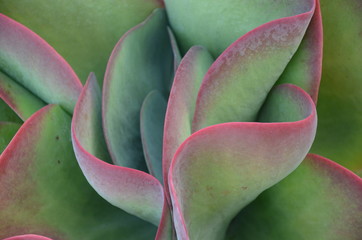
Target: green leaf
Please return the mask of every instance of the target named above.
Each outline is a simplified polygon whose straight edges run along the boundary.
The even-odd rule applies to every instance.
[[[157,179],[144,172],[128,168],[112,165],[103,161],[91,154],[102,156],[105,148],[104,140],[101,131],[101,113],[100,91],[95,78],[93,74],[91,74],[80,96],[74,111],[74,115],[72,121],[72,137],[75,154],[83,173],[92,187],[104,198],[113,205],[156,225],[160,222],[163,203],[163,188]]]
[[[102,81],[108,59],[114,46],[124,33],[134,26],[142,21],[151,13],[153,9],[164,6],[161,0],[104,0],[100,1],[94,0],[64,0],[60,1],[34,0],[30,1],[26,0],[0,0],[0,12],[12,18],[28,27],[38,34],[43,38],[61,54],[70,64],[78,75],[82,82],[86,81],[89,72],[94,72],[100,81]]]
[[[320,121],[319,122],[316,139],[311,152],[327,157],[352,170],[358,172],[362,172],[362,113],[361,109],[362,101],[362,93],[361,95],[362,83],[361,79],[362,73],[361,61],[362,51],[362,27],[361,0],[321,0],[321,6],[323,19],[324,37],[324,47],[323,70],[321,85],[317,109]]]
[[[314,12],[314,7],[311,10],[302,14],[287,18],[279,19],[265,24],[249,32],[240,38],[225,50],[217,59],[210,68],[206,74],[198,94],[192,130],[196,131],[208,126],[225,122],[244,122],[255,121],[260,108],[265,100],[270,90],[276,82],[284,70],[289,61],[297,49],[302,39]]]
[[[256,0],[251,1],[247,0],[200,0],[196,1],[192,0],[165,0],[166,7],[172,28],[184,54],[192,45],[202,45],[208,48],[214,57],[220,55],[224,50],[241,36],[263,24],[276,19],[293,16],[307,12],[313,8],[315,0],[298,1],[300,0],[284,1]]]
[[[19,123],[7,122],[0,122],[0,155],[9,143],[21,125]]]
[[[146,239],[155,234],[155,228],[143,221],[131,216],[107,203],[96,194],[90,187],[79,168],[73,152],[70,137],[70,117],[59,106],[51,105],[41,109],[29,118],[22,126],[12,141],[0,156],[0,203],[1,207],[0,216],[0,239],[12,236],[30,233],[34,233],[56,239],[62,239],[66,240],[81,239],[93,240],[100,239],[119,239],[120,237],[128,239]]]
[[[234,240],[240,239],[251,240],[303,240],[307,239],[330,240],[339,240],[343,239],[354,240],[358,240],[362,235],[362,201],[362,179],[348,170],[329,160],[319,156],[310,154],[296,170],[286,178],[276,185],[263,193],[253,202],[243,210],[234,220],[229,229],[227,240]]]
[[[178,239],[222,239],[231,220],[239,211],[257,197],[261,192],[275,184],[292,172],[305,157],[314,139],[316,128],[316,117],[315,106],[308,94],[298,87],[287,84],[276,87],[273,91],[262,111],[262,120],[271,121],[267,123],[244,122],[224,123],[205,128],[194,133],[179,147],[174,157],[170,168],[169,179],[169,185],[173,207],[173,217]],[[277,110],[275,114],[267,116],[271,110]],[[279,109],[280,102],[284,102],[283,109]],[[283,119],[292,122],[278,122]]]
[[[164,122],[167,104],[166,99],[156,90],[149,93],[146,97],[142,105],[140,115],[140,127],[143,149],[144,154],[147,166],[150,173],[154,176],[163,184],[162,173],[162,148],[163,134]]]
[[[151,16],[142,23],[136,26],[123,36],[114,49],[108,64],[104,82],[103,93],[103,119],[105,136],[110,154],[114,162],[118,165],[142,170],[146,170],[143,153],[140,132],[140,112],[141,106],[147,94],[152,90],[156,89],[166,96],[169,83],[172,75],[173,59],[171,47],[166,25],[166,16],[164,10],[158,9],[153,12]]]
[[[54,103],[59,104],[63,107],[70,113],[72,113],[75,103],[81,90],[82,86],[79,80],[72,69],[68,64],[55,50],[36,34],[28,29],[24,26],[5,16],[0,13],[0,70],[19,84],[23,86],[46,103]],[[1,78],[5,78],[3,74]]]

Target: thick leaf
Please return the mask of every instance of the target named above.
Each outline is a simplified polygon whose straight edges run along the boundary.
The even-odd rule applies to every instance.
[[[18,83],[22,85],[35,95],[45,102],[50,103],[55,103],[59,104],[71,113],[82,87],[81,83],[70,66],[53,48],[37,35],[24,26],[5,16],[0,13],[0,70]]]
[[[27,235],[23,235],[15,236],[4,239],[5,240],[52,240],[52,239],[42,236],[38,235],[28,234]]]
[[[171,161],[177,149],[185,139],[191,135],[191,128],[192,120],[195,108],[197,94],[204,76],[213,61],[211,56],[206,49],[200,46],[194,46],[187,53],[182,60],[176,72],[168,103],[165,121],[165,128],[163,144],[163,173],[165,185],[165,188],[168,189],[167,178]]]
[[[143,150],[147,166],[150,173],[154,176],[163,184],[162,169],[162,150],[163,134],[164,122],[167,104],[166,100],[158,90],[154,90],[149,93],[146,97],[143,103],[141,108],[140,119],[140,127]]]
[[[323,19],[324,35],[324,47],[323,72],[318,103],[318,113],[320,117],[316,139],[311,151],[331,159],[354,171],[362,173],[362,112],[361,108],[362,102],[362,69],[361,65],[362,47],[362,0],[321,0],[321,7]]]
[[[306,0],[302,1],[298,0],[284,1],[256,0],[251,1],[247,0],[200,0],[196,1],[192,0],[185,0],[181,1],[175,0],[165,0],[167,12],[173,29],[184,54],[192,45],[201,45],[206,46],[215,58],[219,55],[231,44],[241,36],[264,23],[277,19],[290,16],[294,16],[309,11],[313,8],[314,0]]]
[[[126,239],[146,239],[155,234],[155,228],[143,221],[131,216],[107,203],[96,194],[89,186],[78,166],[72,148],[70,137],[70,117],[58,106],[50,105],[37,112],[25,122],[0,157],[0,239],[12,236],[32,233],[46,236],[56,240],[74,240],[117,239],[121,236]]]
[[[23,122],[17,115],[7,104],[1,97],[0,99],[0,121],[11,122],[21,123]]]
[[[3,151],[9,143],[21,125],[19,123],[7,122],[0,122],[0,153],[4,152]]]
[[[162,7],[163,3],[159,0],[104,0],[100,1],[96,0],[65,0],[59,1],[37,0],[27,1],[29,0],[0,0],[0,12],[20,22],[34,31],[47,41],[52,46],[68,61],[83,82],[86,81],[89,72],[95,72],[99,80],[103,81],[103,76],[109,56],[114,46],[123,34],[131,28],[145,19],[155,8]]]
[[[275,186],[261,194],[258,198],[241,212],[233,222],[229,230],[227,239],[264,240],[303,240],[307,239],[330,240],[339,240],[344,239],[353,240],[357,240],[361,239],[362,233],[362,179],[357,176],[348,170],[333,162],[317,155],[308,155],[301,165],[291,174],[286,178]]]
[[[240,38],[225,50],[219,58],[212,65],[206,75],[199,92],[197,100],[193,124],[193,132],[211,125],[226,122],[244,122],[255,121],[257,114],[267,95],[284,70],[289,61],[297,49],[303,37],[314,11],[314,6],[311,10],[302,14],[286,18],[279,19],[265,24],[249,32]]]
[[[287,83],[291,83],[296,85],[302,88],[311,95],[312,99],[317,102],[319,86],[321,77],[322,63],[323,34],[322,29],[322,23],[319,0],[316,3],[316,8],[313,16],[307,30],[305,35],[297,51],[287,66],[281,77],[278,80],[277,84]]]
[[[154,11],[152,15],[142,23],[138,25],[125,34],[117,44],[112,54],[108,64],[104,82],[103,93],[103,115],[104,131],[109,151],[113,160],[117,165],[134,168],[142,170],[146,170],[142,148],[140,133],[140,112],[141,106],[147,94],[152,90],[157,90],[166,95],[171,77],[173,65],[173,59],[171,47],[166,25],[166,18],[164,10],[159,9]]]
[[[34,113],[41,108],[45,106],[44,102],[35,96],[23,87],[11,79],[6,75],[0,72],[0,97],[18,114],[24,122],[28,118]]]
[[[159,225],[158,228],[157,234],[155,240],[177,240],[173,224],[172,219],[171,211],[169,205],[168,206],[168,201],[169,200],[165,199],[163,209],[161,220]]]
[[[200,130],[189,137],[179,148],[174,157],[170,168],[169,181],[176,231],[179,239],[222,239],[230,221],[239,211],[258,196],[261,192],[275,184],[292,172],[305,157],[313,141],[316,129],[316,115],[314,103],[308,94],[298,87],[286,84],[275,87],[262,111],[260,119],[274,123],[226,123],[213,126]],[[278,122],[283,119],[290,122]],[[268,116],[270,112],[274,113]]]
[[[91,154],[100,155],[96,153],[102,152],[106,149],[98,149],[105,145],[103,137],[101,133],[101,105],[100,90],[95,79],[94,75],[91,75],[85,86],[80,96],[74,112],[72,123],[72,139],[76,157],[83,172],[88,181],[97,192],[110,203],[130,213],[157,225],[160,222],[163,203],[163,189],[159,181],[150,175],[141,171],[109,164],[99,159]]]

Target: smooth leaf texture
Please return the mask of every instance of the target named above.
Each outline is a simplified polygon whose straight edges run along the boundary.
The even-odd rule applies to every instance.
[[[176,72],[173,85],[169,96],[164,129],[165,129],[163,143],[163,173],[165,185],[165,188],[168,189],[167,178],[171,161],[177,149],[185,139],[191,135],[191,128],[192,120],[195,108],[197,94],[203,78],[213,61],[213,59],[206,49],[200,46],[194,46],[187,53],[182,60]]]
[[[0,153],[2,153],[17,131],[20,127],[21,126],[19,123],[7,122],[0,122]]]
[[[303,37],[314,11],[314,6],[310,11],[294,16],[275,20],[265,24],[249,32],[240,38],[225,50],[219,58],[215,61],[206,74],[199,92],[197,100],[193,124],[193,132],[205,127],[219,123],[236,121],[243,122],[255,121],[257,114],[267,95],[284,70],[289,61],[297,49]]]
[[[150,173],[154,176],[163,184],[162,169],[162,148],[163,134],[164,122],[167,104],[166,100],[159,91],[155,90],[149,93],[146,97],[142,105],[140,115],[140,127],[143,150],[147,166]]]
[[[0,72],[0,97],[18,114],[24,122],[28,118],[34,113],[38,110],[46,105],[44,102],[35,96],[23,87],[11,79],[6,75]]]
[[[361,107],[362,103],[362,69],[361,65],[362,47],[362,0],[321,0],[321,5],[323,20],[324,36],[324,49],[323,72],[317,109],[320,117],[316,139],[312,148],[311,152],[327,157],[358,173],[362,174],[362,111]]]
[[[26,234],[28,235],[21,235],[8,238],[7,238],[3,240],[53,240],[51,239],[43,236],[31,234]]]
[[[294,84],[302,88],[310,94],[316,104],[318,97],[318,92],[321,78],[322,64],[323,36],[322,21],[319,1],[316,1],[315,11],[307,30],[301,43],[297,51],[292,58],[281,76],[278,81],[277,84],[289,83]]]
[[[219,56],[224,50],[241,36],[263,24],[276,19],[293,16],[307,12],[313,8],[314,0],[298,1],[300,0],[282,1],[256,0],[252,1],[244,0],[225,0],[221,1],[215,0],[197,0],[199,1],[187,0],[180,1],[174,0],[165,0],[166,7],[170,20],[171,26],[174,31],[183,53],[185,53],[192,45],[201,45],[206,46],[215,57]]]
[[[23,86],[46,103],[55,103],[60,105],[70,113],[72,113],[74,106],[82,87],[82,85],[73,70],[63,58],[49,45],[37,35],[24,26],[5,16],[0,14],[0,70],[18,83]]]
[[[114,46],[124,33],[134,26],[142,21],[155,9],[163,6],[162,1],[156,0],[104,0],[100,1],[96,0],[65,0],[59,1],[37,0],[27,1],[29,0],[0,0],[0,12],[12,18],[33,30],[53,46],[70,64],[78,75],[82,82],[86,81],[89,72],[95,72],[99,80],[102,81],[108,59]]]
[[[112,206],[99,197],[89,186],[78,166],[72,150],[72,145],[70,139],[70,117],[59,106],[51,105],[43,108],[37,112],[24,123],[0,157],[0,239],[12,236],[31,233],[46,236],[56,240],[74,240],[119,239],[120,236],[127,239],[147,239],[155,234],[155,228],[151,225],[132,216]]]
[[[339,240],[343,239],[354,240],[360,239],[362,235],[362,179],[348,170],[333,162],[317,155],[309,154],[299,167],[291,174],[286,178],[276,185],[263,193],[252,203],[243,210],[232,223],[226,239],[231,240],[243,239],[248,240],[287,240],[291,239],[296,240],[312,239],[325,240]]]
[[[140,134],[140,112],[141,106],[147,94],[153,90],[158,90],[163,94],[167,95],[167,91],[172,74],[173,64],[173,57],[169,38],[166,26],[166,16],[164,10],[158,9],[153,12],[149,18],[126,33],[117,44],[113,51],[108,64],[104,82],[103,93],[103,119],[104,131],[106,140],[110,154],[114,162],[118,165],[142,170],[146,170]]]
[[[144,172],[133,169],[112,165],[101,160],[92,155],[97,153],[95,146],[102,146],[103,138],[100,132],[101,120],[101,115],[100,90],[95,79],[94,75],[91,74],[80,96],[74,112],[72,123],[72,137],[75,154],[79,164],[85,176],[94,189],[104,198],[113,205],[118,207],[134,215],[158,225],[161,218],[161,214],[163,203],[163,188],[157,179]]]
[[[316,115],[314,103],[308,94],[298,87],[286,84],[275,88],[262,110],[261,119],[271,123],[238,123],[238,122],[215,125],[198,131],[189,137],[178,149],[172,161],[169,174],[169,182],[173,208],[174,220],[177,233],[179,239],[222,239],[230,221],[241,209],[257,197],[261,192],[275,184],[294,170],[305,157],[313,141],[316,129]],[[278,122],[283,120],[292,122]],[[268,112],[274,112],[270,116]]]

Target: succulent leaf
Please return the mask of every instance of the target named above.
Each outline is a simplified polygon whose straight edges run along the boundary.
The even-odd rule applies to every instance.
[[[117,44],[110,58],[105,76],[103,91],[103,119],[104,131],[106,140],[110,154],[114,162],[118,165],[142,170],[146,170],[142,148],[140,133],[140,109],[143,102],[148,93],[155,89],[166,95],[170,80],[172,76],[173,59],[172,52],[166,25],[166,16],[163,9],[158,9],[153,12],[149,18],[126,33]]]
[[[187,137],[191,136],[191,128],[192,120],[195,109],[197,94],[205,74],[209,68],[213,61],[213,59],[209,53],[204,47],[198,46],[193,46],[183,58],[176,72],[168,103],[165,121],[164,137],[163,142],[163,173],[165,185],[165,188],[168,189],[168,182],[167,180],[169,168],[173,157],[177,149]]]
[[[226,122],[240,122],[255,121],[257,114],[267,95],[282,73],[291,58],[297,49],[303,37],[314,11],[314,6],[310,11],[294,16],[275,20],[265,24],[249,32],[240,38],[225,50],[212,65],[205,76],[198,95],[193,123],[193,132],[211,125]]]
[[[12,18],[28,27],[37,33],[59,52],[70,64],[78,75],[82,82],[86,81],[89,72],[94,72],[100,81],[102,82],[108,58],[114,46],[123,34],[131,28],[142,21],[151,13],[153,9],[163,7],[162,0],[122,0],[118,1],[110,0],[104,0],[100,1],[96,0],[64,0],[60,1],[34,0],[30,1],[26,0],[0,0],[0,12]]]
[[[146,97],[142,105],[140,115],[140,127],[143,150],[147,166],[150,173],[154,176],[163,184],[162,165],[162,150],[163,132],[164,122],[167,104],[167,101],[159,91],[153,89]]]
[[[327,159],[317,155],[309,154],[299,167],[286,178],[279,183],[263,193],[240,213],[233,222],[228,232],[228,240],[240,239],[253,240],[257,239],[264,240],[274,239],[283,240],[291,239],[300,240],[305,239],[338,240],[342,239],[357,240],[362,236],[362,200],[362,179],[348,170],[333,162]]]
[[[57,105],[50,105],[43,108],[34,114],[24,123],[0,157],[0,239],[21,234],[34,233],[56,239],[70,240],[75,239],[85,239],[93,240],[102,238],[107,239],[116,239],[120,236],[124,236],[128,239],[144,239],[155,233],[155,228],[143,221],[131,216],[107,203],[96,194],[89,186],[76,163],[70,139],[70,116]]]
[[[157,225],[160,221],[163,204],[163,189],[159,181],[150,175],[144,172],[129,168],[112,165],[99,159],[92,154],[95,150],[94,146],[101,146],[103,140],[99,128],[101,125],[101,114],[100,91],[93,73],[89,78],[82,92],[74,112],[72,123],[72,137],[75,154],[83,173],[92,187],[104,198],[113,205],[118,207],[132,214]]]
[[[24,121],[30,117],[34,113],[46,105],[45,103],[26,89],[17,83],[6,75],[0,72],[0,96],[17,114],[20,118]]]
[[[0,70],[19,84],[23,86],[46,103],[55,103],[61,105],[67,112],[72,113],[74,106],[82,87],[82,85],[72,69],[68,64],[55,50],[36,34],[27,28],[4,15],[0,14]]]
[[[184,54],[192,45],[202,45],[208,48],[214,57],[219,56],[224,50],[241,36],[263,24],[277,19],[294,16],[305,13],[314,8],[315,0],[308,0],[300,1],[296,0],[288,1],[280,1],[258,0],[251,1],[245,0],[225,0],[221,1],[215,0],[197,0],[199,1],[187,0],[180,1],[174,0],[164,0],[172,28]]]
[[[362,173],[362,114],[361,110],[362,98],[362,69],[361,65],[362,47],[362,0],[321,0],[321,7],[323,19],[324,39],[324,47],[323,70],[319,99],[317,108],[320,120],[316,137],[311,152],[324,156],[335,161],[356,172]]]
[[[294,84],[302,88],[310,94],[315,103],[317,102],[319,86],[321,77],[322,65],[323,36],[322,22],[319,1],[316,1],[315,11],[307,30],[301,43],[296,52],[288,64],[286,68],[276,84],[289,83]]]
[[[288,110],[279,111],[268,120],[277,122],[271,123],[227,123],[215,125],[198,131],[189,137],[178,149],[172,161],[169,174],[169,184],[173,206],[174,221],[178,239],[222,239],[229,223],[239,210],[256,198],[261,192],[270,187],[285,177],[296,168],[306,155],[313,141],[316,129],[316,119],[315,106],[309,95],[298,87],[286,84],[276,87],[273,91],[268,103],[262,111],[268,112],[270,108],[274,109],[281,101],[289,100],[284,105]],[[294,122],[278,122],[279,119],[290,120]]]
[[[21,125],[19,123],[7,122],[0,122],[0,155],[9,143]]]

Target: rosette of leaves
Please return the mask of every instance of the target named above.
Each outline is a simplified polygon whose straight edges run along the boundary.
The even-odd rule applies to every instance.
[[[314,0],[281,2],[259,1],[165,1],[166,11],[161,2],[140,0],[115,4],[110,1],[86,5],[81,1],[56,3],[55,8],[44,1],[35,1],[26,8],[14,8],[30,4],[26,1],[2,1],[1,9],[7,15],[28,26],[47,40],[51,45],[26,27],[4,15],[0,15],[0,95],[6,104],[2,103],[1,139],[3,151],[0,161],[0,237],[11,239],[285,239],[357,239],[361,236],[362,180],[349,170],[323,157],[308,153],[313,143],[317,126],[316,105],[322,68],[322,26],[319,2]],[[333,66],[346,58],[351,64],[343,70],[349,74],[351,85],[357,82],[356,56],[362,51],[355,35],[361,25],[359,21],[350,23],[346,36],[357,43],[353,46],[344,46],[339,59],[327,58],[323,82],[333,78]],[[326,13],[335,12],[348,19],[360,19],[355,8],[342,8],[337,0],[324,5]],[[357,155],[347,161],[338,160],[356,172],[360,166]],[[317,139],[316,152],[328,152],[327,147]],[[28,17],[32,12],[50,10],[40,18]],[[358,119],[351,112],[355,129],[361,129]],[[326,49],[329,41],[329,25],[325,25]],[[344,150],[332,149],[332,155],[341,156]],[[96,74],[91,73],[83,86],[81,82],[91,70]],[[317,132],[322,139],[327,131],[323,129]],[[353,144],[345,148],[358,153]],[[336,41],[344,41],[346,37],[337,36]],[[51,46],[55,48],[70,64],[65,61]],[[359,1],[350,1],[359,6]]]

